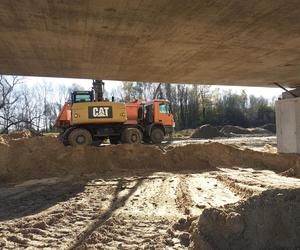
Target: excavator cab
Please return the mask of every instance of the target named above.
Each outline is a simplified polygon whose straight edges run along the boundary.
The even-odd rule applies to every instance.
[[[72,92],[71,96],[71,100],[72,104],[75,103],[89,102],[93,102],[94,100],[94,98],[93,91],[75,91],[73,92]]]
[[[71,100],[72,104],[76,103],[89,102],[95,102],[104,101],[103,95],[104,89],[104,82],[101,80],[93,80],[93,86],[92,91],[73,91],[71,94]]]

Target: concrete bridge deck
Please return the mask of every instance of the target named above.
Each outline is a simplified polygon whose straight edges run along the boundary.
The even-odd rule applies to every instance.
[[[283,83],[287,86],[300,86],[300,1],[294,0],[253,0],[249,1],[199,0],[192,1],[170,0],[153,0],[149,1],[135,0],[87,0],[61,1],[45,0],[17,1],[4,0],[0,1],[0,74],[93,78],[112,80],[128,80],[195,83],[240,85],[271,86],[273,82]]]

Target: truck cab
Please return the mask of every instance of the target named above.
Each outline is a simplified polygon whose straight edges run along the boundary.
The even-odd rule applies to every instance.
[[[146,114],[145,112],[145,117],[146,125],[150,126],[152,130],[152,126],[161,127],[164,133],[164,134],[168,134],[172,133],[175,126],[174,118],[172,113],[171,112],[171,108],[170,104],[168,100],[160,99],[156,99],[146,102],[145,106]]]

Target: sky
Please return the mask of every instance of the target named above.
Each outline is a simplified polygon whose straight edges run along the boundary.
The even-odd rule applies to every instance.
[[[247,87],[227,86],[215,85],[210,88],[213,89],[218,88],[222,91],[230,90],[235,93],[241,93],[244,89],[248,95],[253,95],[258,97],[262,96],[267,99],[271,100],[275,97],[276,98],[284,91],[279,88],[274,88],[252,87]],[[90,90],[92,86],[92,80],[88,79],[65,78],[61,78],[39,77],[25,77],[24,82],[29,85],[33,85],[37,83],[50,82],[54,85],[59,84],[64,84],[70,86],[75,83],[82,86],[82,90]],[[121,85],[121,81],[114,81],[104,80],[105,84],[105,90],[109,92],[113,89],[117,89]]]

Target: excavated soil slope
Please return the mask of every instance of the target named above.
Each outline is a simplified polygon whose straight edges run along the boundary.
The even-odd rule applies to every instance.
[[[296,177],[300,177],[300,156],[254,151],[220,143],[189,144],[176,146],[119,145],[112,146],[72,148],[61,145],[56,138],[23,136],[15,138],[8,137],[0,139],[0,174],[1,182],[0,193],[0,249],[143,249],[186,249],[190,247],[197,249],[232,249],[299,248],[300,180]]]
[[[239,202],[235,204],[226,205],[220,208],[211,208],[204,210],[199,219],[197,227],[193,235],[194,249],[287,249],[299,249],[300,245],[300,188],[291,190],[279,189],[265,191],[259,195],[254,196],[245,201]]]
[[[63,180],[56,178],[27,182],[20,185],[0,188],[0,248],[7,249],[118,249],[186,249],[192,246],[204,246],[204,244],[199,245],[200,236],[195,231],[198,227],[199,216],[202,212],[207,219],[205,236],[213,238],[220,233],[221,240],[227,240],[226,235],[238,237],[232,239],[262,242],[265,234],[267,240],[276,236],[288,237],[283,239],[282,245],[291,246],[295,243],[294,233],[289,236],[288,232],[297,233],[296,223],[299,218],[299,199],[294,197],[299,195],[291,190],[296,188],[300,189],[300,180],[296,178],[285,177],[268,170],[257,170],[245,168],[222,168],[217,170],[162,172],[150,173],[144,170],[120,173],[110,173],[99,176],[91,176],[87,179],[78,178]],[[233,204],[244,200],[246,204],[237,208],[235,204],[231,206],[235,214],[242,213],[226,223],[215,220],[210,209],[216,209],[228,204]],[[246,201],[251,195],[258,195],[262,192],[278,188],[287,190],[280,199],[286,202],[272,200],[276,195],[271,196],[264,202],[264,196],[256,196],[257,202]],[[256,231],[254,223],[266,229],[274,225],[274,236],[267,231],[263,235],[258,235],[261,231]],[[235,236],[233,232],[240,232],[239,218],[247,219],[243,225],[246,233],[244,237]],[[231,246],[240,246],[243,250],[243,243],[232,242],[227,243]],[[280,226],[290,226],[286,229],[275,227],[277,219]],[[229,229],[230,225],[234,225],[234,229]],[[291,195],[284,196],[291,191]],[[265,246],[259,242],[259,246]]]
[[[18,182],[26,180],[39,178],[58,177],[69,175],[80,175],[90,173],[102,173],[106,171],[125,170],[142,169],[157,171],[165,171],[194,169],[199,170],[208,168],[213,169],[219,166],[231,167],[235,166],[246,167],[269,169],[282,172],[287,170],[292,171],[294,176],[300,176],[300,157],[296,155],[278,154],[254,151],[247,149],[243,149],[230,145],[224,145],[220,143],[210,143],[179,146],[168,146],[162,147],[142,145],[116,145],[101,147],[64,147],[56,138],[46,137],[34,137],[7,141],[0,143],[0,180],[3,182]]]
[[[217,137],[221,137],[225,135],[218,130],[218,129],[208,124],[207,124],[200,127],[195,129],[195,130],[191,136],[191,138],[204,138],[208,139]]]

